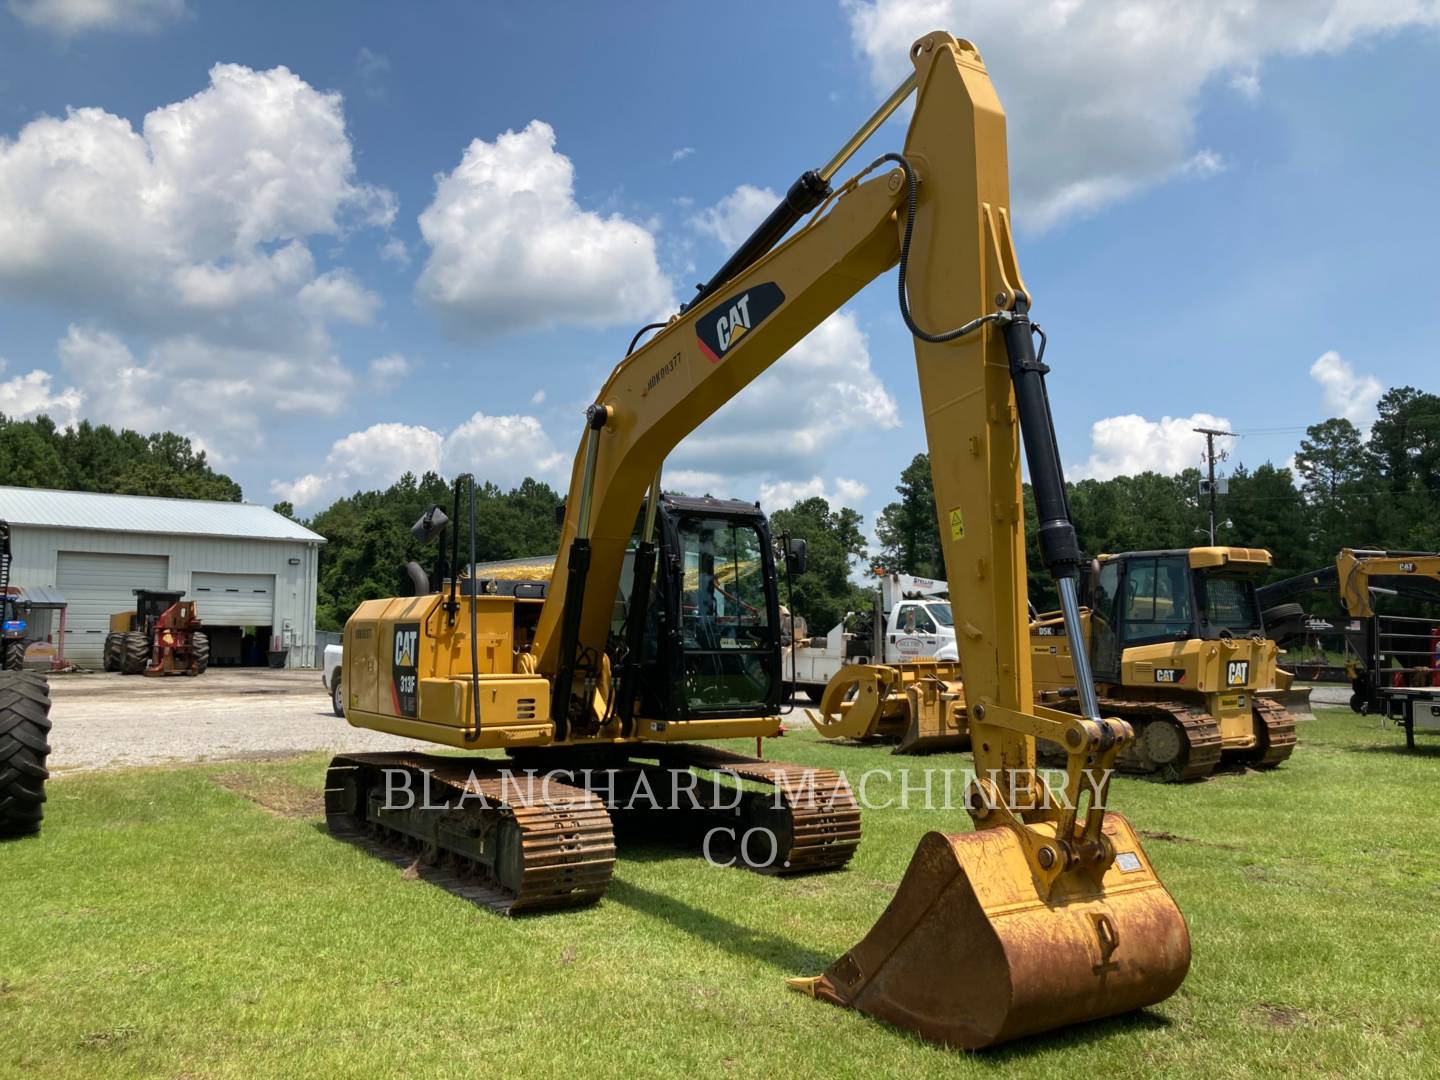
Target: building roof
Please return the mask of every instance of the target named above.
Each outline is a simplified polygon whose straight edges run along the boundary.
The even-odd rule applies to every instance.
[[[264,506],[250,504],[0,486],[0,518],[18,526],[92,530],[109,532],[148,533],[321,543],[326,539]]]
[[[20,604],[41,608],[62,608],[67,606],[67,602],[64,596],[58,589],[48,586],[27,586],[21,587],[11,586],[11,591]]]

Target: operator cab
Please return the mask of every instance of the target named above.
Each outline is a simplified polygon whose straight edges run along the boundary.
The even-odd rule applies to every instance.
[[[666,721],[753,716],[779,710],[783,687],[780,624],[775,555],[767,521],[757,504],[715,499],[662,496],[658,506],[658,553],[655,576],[646,610],[643,656],[639,659],[640,715]],[[631,574],[622,575],[622,603],[629,614]]]
[[[1100,555],[1086,581],[1084,603],[1091,609],[1093,661],[1097,676],[1118,677],[1121,654],[1128,647],[1173,642],[1251,637],[1264,634],[1256,596],[1256,577],[1271,565],[1271,555],[1262,549],[1211,547],[1203,548],[1134,552],[1114,556]]]

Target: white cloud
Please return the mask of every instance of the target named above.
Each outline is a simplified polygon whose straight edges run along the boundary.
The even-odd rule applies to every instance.
[[[546,399],[546,391],[542,388],[536,390],[532,395],[530,401],[531,405],[536,406],[542,405]]]
[[[453,172],[438,177],[435,197],[418,218],[421,231],[430,251],[416,288],[456,335],[474,338],[515,330],[564,324],[603,325],[642,322],[675,309],[672,287],[658,267],[654,236],[643,226],[614,213],[608,217],[580,208],[574,197],[574,167],[569,159],[555,150],[556,136],[550,125],[536,119],[519,132],[507,131],[491,142],[474,139]]]
[[[706,209],[691,219],[692,226],[701,232],[716,238],[727,248],[735,248],[748,237],[778,203],[780,197],[770,188],[758,188],[748,184],[741,184],[737,189],[720,200],[715,206]]]
[[[307,242],[314,235],[341,239],[357,226],[388,227],[395,214],[394,195],[357,181],[340,95],[318,91],[282,66],[265,72],[221,63],[210,70],[210,85],[188,99],[150,111],[139,126],[96,107],[31,121],[13,138],[0,138],[0,300],[40,303],[78,319],[58,348],[63,368],[83,398],[86,417],[147,430],[167,418],[213,415],[219,428],[208,436],[216,450],[257,447],[268,414],[310,409],[334,410],[352,381],[330,342],[333,324],[370,322],[381,300],[344,267],[319,268]]]
[[[718,481],[710,489],[714,495],[751,499],[762,484],[805,483],[822,473],[839,447],[852,440],[856,431],[878,432],[899,427],[898,405],[872,367],[868,343],[853,314],[843,310],[832,315],[682,442],[668,459],[677,469]],[[667,473],[667,483],[678,474]]]
[[[1133,413],[1107,418],[1094,422],[1091,433],[1092,452],[1086,464],[1066,468],[1071,480],[1091,479],[1106,480],[1123,475],[1133,475],[1147,471],[1172,475],[1201,464],[1206,439],[1192,429],[1202,427],[1229,430],[1229,420],[1204,413],[1196,413],[1190,416],[1174,418],[1166,416],[1155,422]]]
[[[298,359],[285,352],[221,345],[188,335],[164,339],[137,358],[126,343],[108,331],[71,325],[56,349],[61,367],[82,399],[82,414],[90,421],[147,432],[166,428],[205,442],[206,446],[225,456],[230,448],[258,446],[264,434],[255,425],[260,414],[335,413],[351,388],[353,377],[333,356]]]
[[[854,507],[869,494],[869,488],[864,483],[837,476],[829,486],[820,475],[816,475],[804,480],[785,480],[761,483],[759,495],[761,505],[767,514],[779,509],[791,506],[807,498],[822,497],[834,510],[844,506]]]
[[[978,46],[1007,110],[1012,178],[1020,223],[1042,229],[1065,217],[1087,213],[1181,172],[1195,152],[1195,131],[1202,90],[1215,78],[1228,79],[1242,94],[1260,94],[1259,68],[1270,58],[1342,51],[1356,42],[1411,27],[1440,25],[1440,6],[1432,0],[1221,0],[1160,0],[1142,5],[1126,0],[1044,0],[1017,19],[1014,5],[997,2],[961,4],[960,0],[853,0],[848,6],[853,41],[868,62],[875,90],[888,93],[911,69],[908,46],[925,32],[947,27]]]
[[[382,382],[392,382],[400,380],[413,373],[418,365],[404,354],[392,353],[370,360],[369,371],[373,379]]]
[[[72,427],[79,418],[82,401],[81,396],[74,388],[66,388],[57,392],[52,387],[52,377],[50,373],[37,369],[6,380],[0,379],[0,415],[12,420],[24,420],[46,414],[60,427]],[[0,376],[6,371],[6,362],[0,357]]]
[[[1367,425],[1375,418],[1377,402],[1384,390],[1382,383],[1374,376],[1357,374],[1352,365],[1332,349],[1319,357],[1310,367],[1310,376],[1321,387],[1326,405],[1337,414],[1360,425]]]
[[[430,470],[447,476],[470,471],[481,481],[491,481],[503,487],[512,487],[528,476],[557,482],[568,460],[557,450],[536,418],[522,415],[492,416],[477,412],[447,435],[422,425],[382,422],[334,441],[321,470],[289,481],[273,481],[270,486],[276,496],[300,508],[318,509],[355,490],[384,488],[408,471],[418,476]]]
[[[394,262],[401,266],[407,266],[410,262],[411,257],[407,246],[404,241],[397,237],[391,237],[382,244],[379,250],[380,257],[384,260]]]
[[[694,147],[690,146],[683,146],[672,152],[671,158],[672,162],[677,162],[693,155],[696,151]]]
[[[451,472],[472,472],[481,480],[488,480],[503,486],[512,486],[527,476],[554,480],[569,462],[569,458],[558,450],[537,418],[525,415],[490,416],[478,412],[448,435],[444,447],[444,463]]]
[[[29,25],[63,36],[69,36],[90,30],[151,31],[188,15],[184,0],[9,0],[9,9],[18,18]]]
[[[357,75],[367,96],[380,100],[386,96],[388,78],[391,68],[391,62],[387,56],[363,46],[358,51],[355,63]]]

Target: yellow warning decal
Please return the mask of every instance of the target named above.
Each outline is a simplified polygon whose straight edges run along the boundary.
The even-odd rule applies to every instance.
[[[949,527],[952,540],[957,541],[962,540],[965,535],[965,531],[962,513],[958,507],[949,511]]]

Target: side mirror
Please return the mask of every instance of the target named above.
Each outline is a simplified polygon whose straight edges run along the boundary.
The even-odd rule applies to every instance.
[[[566,509],[567,505],[565,501],[561,501],[555,508],[555,522],[557,526],[563,528],[566,514]]]
[[[807,562],[808,543],[804,538],[790,537],[786,545],[785,556],[787,571],[794,576],[802,575],[806,572]]]
[[[448,523],[448,517],[439,506],[435,505],[430,508],[412,527],[411,531],[413,536],[423,544],[429,544],[442,535]]]

